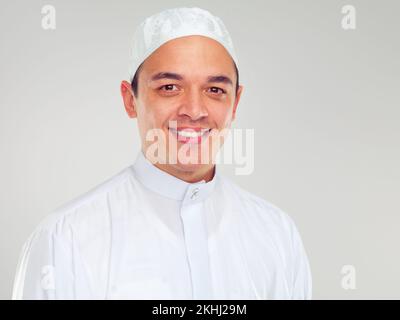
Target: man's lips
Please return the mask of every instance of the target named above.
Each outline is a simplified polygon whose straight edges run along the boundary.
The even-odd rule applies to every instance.
[[[211,130],[210,128],[200,128],[178,127],[176,128],[169,128],[169,131],[176,137],[178,141],[185,143],[199,143],[206,138]]]

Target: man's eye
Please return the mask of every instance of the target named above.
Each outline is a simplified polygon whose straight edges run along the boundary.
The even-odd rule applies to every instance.
[[[226,93],[225,90],[222,89],[217,87],[210,87],[212,88],[208,88],[210,89],[212,93],[217,93],[215,94],[222,93],[220,94]]]
[[[176,86],[172,84],[166,84],[168,85],[164,85],[159,88],[161,90],[165,89],[163,90],[167,91],[173,91],[174,86],[176,89]]]

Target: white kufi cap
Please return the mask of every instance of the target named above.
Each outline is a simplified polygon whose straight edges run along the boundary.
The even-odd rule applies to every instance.
[[[133,42],[130,59],[129,74],[130,80],[132,80],[136,71],[142,62],[153,52],[163,44],[170,40],[184,36],[197,35],[205,36],[213,39],[223,45],[238,66],[237,59],[231,38],[226,28],[221,19],[213,15],[209,12],[200,8],[195,7],[193,8],[176,8],[166,10],[151,16],[141,23],[135,32]]]

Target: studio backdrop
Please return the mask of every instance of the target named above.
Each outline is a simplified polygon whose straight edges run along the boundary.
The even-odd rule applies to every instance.
[[[400,2],[393,0],[318,1],[314,0],[280,1],[153,1],[122,0],[118,1],[1,0],[0,8],[0,299],[10,299],[16,267],[23,244],[39,222],[56,208],[92,188],[134,162],[140,144],[136,121],[126,115],[120,93],[120,81],[128,80],[130,47],[134,29],[145,17],[168,8],[183,6],[203,8],[222,18],[232,37],[238,58],[240,81],[244,88],[233,127],[254,132],[254,149],[247,149],[249,170],[237,174],[243,163],[221,164],[220,170],[240,185],[281,208],[293,218],[302,237],[312,270],[314,299],[365,299],[400,298],[400,232],[400,124],[400,61]]]

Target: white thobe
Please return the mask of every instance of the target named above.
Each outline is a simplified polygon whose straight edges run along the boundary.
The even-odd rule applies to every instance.
[[[13,298],[18,299],[311,299],[311,274],[308,260],[302,241],[293,221],[285,212],[263,199],[244,190],[218,172],[217,167],[213,178],[210,182],[187,183],[159,169],[149,162],[140,150],[134,163],[98,186],[54,211],[40,224],[25,243],[19,261],[14,283]]]

